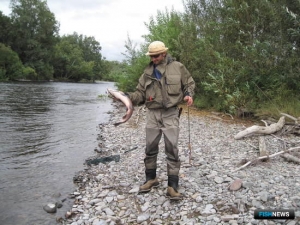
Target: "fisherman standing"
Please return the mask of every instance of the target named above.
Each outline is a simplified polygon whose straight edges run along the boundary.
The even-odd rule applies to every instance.
[[[144,103],[147,108],[146,137],[146,146],[145,153],[146,155],[144,159],[146,180],[144,184],[139,189],[139,193],[148,192],[154,187],[160,185],[156,175],[157,163],[157,158],[159,150],[159,144],[162,134],[164,135],[166,160],[167,162],[167,170],[168,180],[167,197],[174,200],[179,200],[183,197],[178,191],[180,163],[178,146],[179,130],[179,111],[178,106],[183,100],[187,102],[187,106],[193,105],[193,98],[195,83],[189,72],[183,64],[172,59],[167,52],[168,48],[166,48],[164,43],[160,41],[154,41],[149,46],[146,55],[150,56],[151,61],[144,71],[140,78],[135,92],[127,94],[134,105],[138,105]]]

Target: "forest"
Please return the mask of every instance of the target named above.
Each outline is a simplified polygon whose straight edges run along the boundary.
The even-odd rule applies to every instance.
[[[134,91],[139,78],[149,61],[149,57],[144,55],[150,42],[157,40],[163,41],[168,48],[171,55],[186,66],[191,73],[196,83],[195,100],[194,104],[196,108],[214,110],[235,115],[244,115],[248,113],[259,117],[270,116],[278,117],[279,113],[284,112],[296,117],[300,117],[300,18],[300,0],[183,0],[185,12],[177,12],[172,9],[166,9],[149,18],[145,25],[149,32],[143,36],[144,42],[139,46],[131,40],[129,36],[124,44],[127,52],[122,53],[125,58],[122,62],[114,61],[107,61],[101,54],[101,44],[95,38],[76,33],[63,36],[59,36],[59,23],[47,5],[47,1],[39,0],[10,0],[11,13],[9,17],[0,12],[0,81],[26,80],[47,81],[93,82],[97,80],[115,81],[120,90],[128,92]]]

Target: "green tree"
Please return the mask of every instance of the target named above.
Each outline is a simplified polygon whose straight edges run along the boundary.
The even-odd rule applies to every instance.
[[[120,90],[125,91],[134,91],[137,85],[138,80],[146,66],[150,61],[149,62],[149,57],[145,55],[145,46],[141,45],[139,50],[138,48],[137,50],[137,44],[132,41],[128,35],[128,39],[125,43],[125,47],[126,49],[125,53],[121,53],[125,56],[125,59],[121,65],[120,63],[121,69],[118,75],[116,75],[117,70],[112,70],[111,76],[113,75],[114,79],[118,80],[117,81],[117,86]]]
[[[8,46],[12,45],[11,44],[11,38],[12,26],[10,17],[9,17],[5,15],[0,11],[0,43],[2,43]]]
[[[172,51],[172,56],[179,60],[180,60],[180,50],[177,49],[178,41],[178,37],[181,31],[181,15],[172,9],[170,12],[166,8],[165,12],[158,11],[156,17],[150,17],[150,22],[145,24],[145,25],[149,31],[149,34],[143,36],[145,43],[141,44],[137,49],[137,44],[132,41],[129,36],[125,44],[126,51],[122,54],[125,56],[125,62],[127,65],[123,74],[117,77],[117,85],[120,90],[127,91],[134,91],[139,79],[145,68],[150,61],[149,57],[145,55],[148,45],[152,42],[158,40],[163,41],[168,48],[171,53]]]
[[[103,80],[115,82],[119,82],[120,81],[122,77],[126,75],[126,71],[128,64],[124,62],[114,61],[109,61],[105,60],[104,59],[103,64],[104,69],[106,72],[103,77]]]
[[[93,75],[90,80],[100,79],[101,81],[102,77],[102,76],[105,71],[103,70],[102,59],[101,51],[102,47],[101,47],[99,42],[93,37],[90,37],[81,35],[77,35],[77,33],[74,33],[73,36],[78,44],[83,53],[83,58],[85,62],[93,62]]]
[[[0,43],[0,81],[4,81],[20,79],[22,78],[24,79],[27,77],[24,77],[23,72],[24,68],[22,63],[19,58],[16,52],[12,51],[10,47],[5,46],[4,44]]]
[[[100,43],[96,41],[94,37],[90,37],[79,35],[75,32],[71,35],[62,36],[55,48],[55,54],[53,62],[55,65],[55,71],[54,78],[60,78],[78,80],[83,79],[93,81],[97,79],[101,79],[107,73],[102,57],[101,52],[101,48]],[[81,72],[82,74],[78,74],[76,73]],[[74,72],[75,73],[78,75],[74,76]],[[69,72],[74,71],[71,73]]]
[[[36,79],[41,80],[47,80],[52,79],[53,72],[53,68],[51,64],[51,61],[53,53],[53,48],[57,41],[58,31],[59,27],[54,15],[49,9],[45,0],[11,0],[10,6],[12,10],[11,17],[13,28],[13,40],[12,49],[17,52],[24,65],[30,66],[36,71],[37,75]]]
[[[181,61],[181,56],[180,51],[178,48],[178,38],[181,33],[183,27],[182,18],[181,14],[172,9],[169,13],[168,9],[165,9],[165,12],[161,11],[157,11],[156,17],[151,16],[149,23],[144,23],[150,33],[143,36],[145,40],[145,45],[148,46],[151,42],[159,40],[159,41],[163,41],[168,48],[174,58],[175,57],[178,61]],[[145,51],[145,47],[141,49]]]
[[[132,91],[143,69],[150,60],[144,55],[150,42],[161,39],[169,48],[170,53],[190,70],[196,83],[195,104],[199,107],[207,108],[211,107],[220,111],[232,113],[245,109],[258,112],[263,107],[275,103],[282,108],[286,108],[285,113],[292,107],[295,113],[300,107],[299,97],[300,79],[300,60],[300,50],[299,46],[300,36],[299,24],[300,2],[296,0],[268,0],[264,1],[256,0],[185,0],[185,11],[182,15],[173,11],[159,12],[156,18],[151,17],[150,22],[145,24],[149,31],[139,49],[128,39],[125,44],[126,50],[126,60],[127,66],[124,74],[118,77],[118,86],[121,90]],[[289,102],[293,102],[293,107],[288,106]]]
[[[93,60],[88,62],[84,60],[84,55],[83,51],[75,40],[73,35],[69,35],[67,36],[63,36],[55,47],[55,52],[53,62],[55,64],[54,73],[54,78],[61,80],[68,80],[79,81],[83,79],[92,80],[94,72],[93,73],[94,64]]]
[[[217,109],[233,113],[237,109],[245,107],[254,108],[267,99],[273,99],[284,93],[299,89],[299,76],[295,71],[299,68],[297,58],[299,56],[295,38],[292,43],[289,31],[295,34],[295,26],[299,4],[293,4],[294,8],[290,8],[287,0],[278,1],[272,0],[265,1],[253,0],[224,0],[220,1],[191,0],[186,3],[186,21],[191,24],[191,29],[184,29],[190,26],[184,26],[181,35],[195,41],[190,41],[190,57],[194,60],[186,62],[198,84],[197,92],[201,99],[204,106],[213,106]],[[196,27],[196,39],[192,39],[195,34],[193,27]]]
[[[138,57],[138,55],[137,44],[135,43],[130,39],[129,35],[127,35],[127,41],[125,41],[125,49],[126,47],[125,53],[123,53],[121,54],[125,56],[125,62],[129,64],[129,65],[133,65],[135,61]]]

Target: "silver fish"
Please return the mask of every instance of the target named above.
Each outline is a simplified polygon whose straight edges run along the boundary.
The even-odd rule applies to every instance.
[[[107,90],[109,94],[113,96],[113,98],[114,98],[122,102],[126,107],[126,113],[119,122],[113,124],[116,126],[120,125],[120,124],[124,123],[130,119],[132,115],[133,111],[133,105],[131,101],[128,96],[126,96],[123,92],[116,90],[110,89],[108,88]]]

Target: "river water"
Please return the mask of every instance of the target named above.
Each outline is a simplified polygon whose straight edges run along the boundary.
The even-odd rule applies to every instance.
[[[40,83],[22,82],[24,83],[0,83],[0,225],[27,225],[56,224],[56,217],[63,216],[72,204],[71,200],[65,201],[63,207],[55,214],[47,214],[42,207],[54,199],[64,199],[76,189],[73,179],[75,173],[85,168],[83,164],[86,158],[95,155],[94,149],[98,146],[97,137],[99,133],[98,124],[107,122],[109,118],[108,111],[112,110],[111,100],[107,98],[101,98],[97,96],[106,94],[106,89],[115,87],[113,83],[105,82],[93,84],[58,83],[54,82]],[[61,197],[55,198],[60,193]]]

